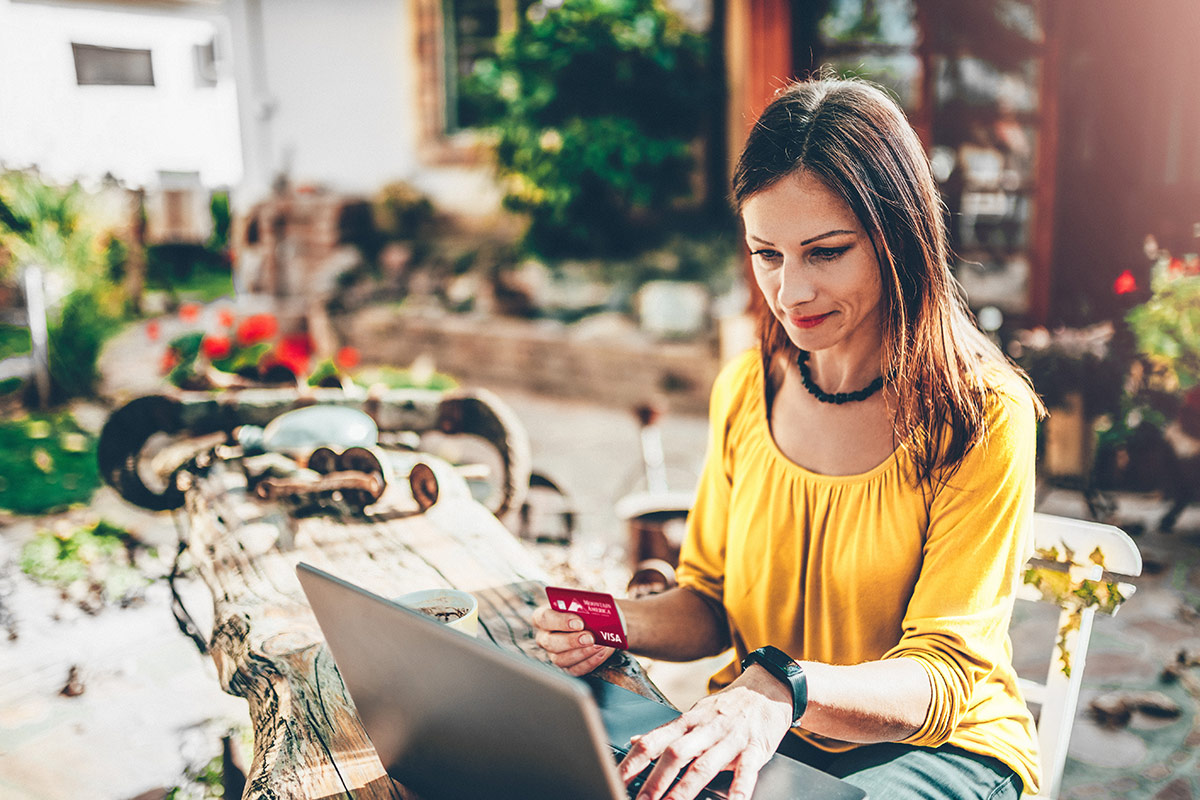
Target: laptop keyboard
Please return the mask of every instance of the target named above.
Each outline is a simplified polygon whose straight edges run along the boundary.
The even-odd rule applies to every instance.
[[[728,795],[714,784],[723,784],[726,789],[729,783],[729,777],[728,773],[722,773],[707,787],[696,796],[702,800],[727,800]],[[654,763],[650,764],[627,785],[627,793],[630,800],[634,800],[654,767]],[[626,752],[610,744],[610,749],[615,761],[619,764]]]

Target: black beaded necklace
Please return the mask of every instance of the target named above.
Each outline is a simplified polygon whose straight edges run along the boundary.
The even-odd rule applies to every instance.
[[[819,388],[813,379],[808,364],[809,352],[801,350],[797,356],[797,363],[803,384],[807,391],[819,401],[824,403],[839,404],[861,401],[866,399],[881,389],[883,385],[883,375],[878,377],[864,388],[853,392],[828,394]]]

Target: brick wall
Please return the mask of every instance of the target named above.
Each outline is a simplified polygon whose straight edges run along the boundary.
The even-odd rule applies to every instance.
[[[360,349],[364,362],[407,366],[423,354],[433,358],[437,368],[465,384],[484,387],[513,387],[544,395],[585,399],[619,408],[629,408],[655,398],[665,398],[671,411],[705,414],[710,390],[720,366],[715,338],[686,342],[659,342],[634,332],[607,339],[574,337],[568,327],[512,319],[406,313],[395,307],[371,307],[334,320],[343,341]]]

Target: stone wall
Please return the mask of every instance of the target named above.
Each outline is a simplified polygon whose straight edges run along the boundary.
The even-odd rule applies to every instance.
[[[657,341],[635,330],[617,330],[608,335],[560,324],[492,317],[408,312],[396,307],[371,307],[333,320],[342,340],[360,350],[364,362],[407,366],[423,354],[433,359],[437,369],[470,386],[518,388],[546,396],[584,399],[625,409],[657,398],[665,399],[671,411],[706,414],[711,385],[721,365],[715,337],[689,342]]]

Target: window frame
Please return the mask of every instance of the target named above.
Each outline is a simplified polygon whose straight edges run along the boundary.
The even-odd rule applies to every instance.
[[[76,86],[121,86],[152,87],[156,86],[154,74],[152,50],[143,48],[124,48],[71,42],[72,53],[76,76]],[[144,74],[130,77],[132,72],[123,77],[110,74],[98,76],[88,75],[87,65],[81,62],[81,57],[86,61],[87,56],[126,56],[137,57],[140,62],[144,58]]]

